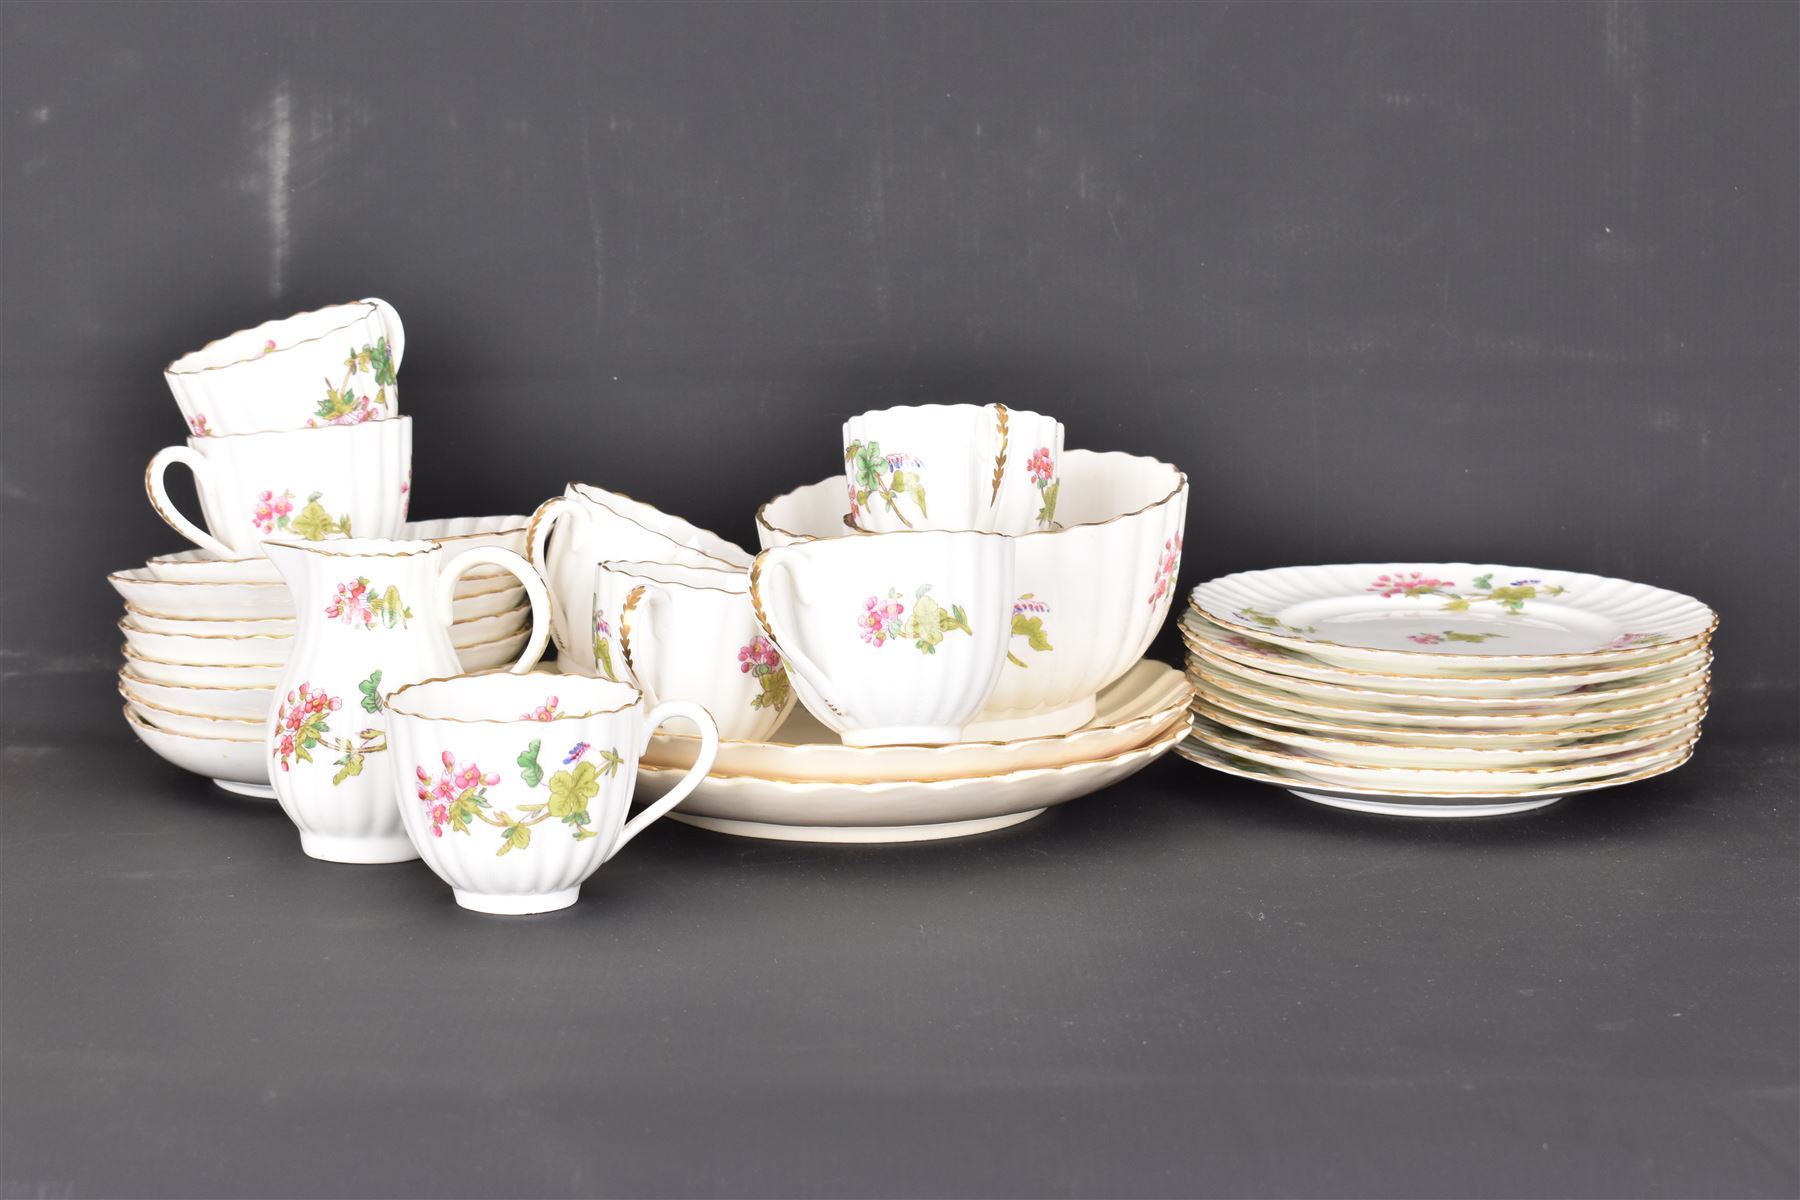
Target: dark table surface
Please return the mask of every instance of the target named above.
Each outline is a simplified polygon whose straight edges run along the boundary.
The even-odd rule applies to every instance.
[[[423,866],[346,867],[307,860],[275,805],[232,797],[159,761],[120,732],[116,739],[16,742],[5,748],[7,823],[0,849],[0,1176],[9,1195],[1067,1194],[1792,1195],[1800,1188],[1795,745],[1789,736],[1710,735],[1691,764],[1671,776],[1518,817],[1435,823],[1347,815],[1169,758],[1122,785],[1011,830],[960,841],[881,848],[742,841],[665,821],[601,871],[571,911],[500,920],[465,914]],[[1791,695],[1770,707],[1786,729]]]

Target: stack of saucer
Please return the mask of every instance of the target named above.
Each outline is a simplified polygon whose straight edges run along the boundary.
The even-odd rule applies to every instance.
[[[1582,574],[1496,565],[1407,563],[1300,567],[1238,573],[1197,586],[1180,624],[1195,692],[1193,734],[1180,753],[1221,771],[1283,786],[1305,798],[1347,809],[1392,815],[1473,816],[1538,809],[1567,795],[1640,780],[1674,769],[1690,757],[1706,710],[1716,613],[1691,597],[1637,583]]]
[[[268,764],[262,747],[263,724],[294,640],[295,616],[290,590],[267,557],[218,558],[194,551],[151,558],[144,566],[107,576],[126,604],[119,627],[125,641],[119,683],[127,721],[139,738],[164,758],[242,794],[267,796]],[[510,574],[490,570],[463,577],[455,589],[452,641],[464,671],[484,670],[507,665],[518,657],[529,635],[530,606],[524,590]],[[521,515],[412,522],[401,527],[400,538],[441,540],[454,550],[489,544],[522,552],[527,520]]]

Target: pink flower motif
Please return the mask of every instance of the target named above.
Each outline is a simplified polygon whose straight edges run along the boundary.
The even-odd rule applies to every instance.
[[[257,357],[273,352],[277,348],[277,344],[275,340],[268,339]]]
[[[197,437],[205,437],[210,435],[207,417],[203,414],[199,414],[190,419],[189,423],[192,434]]]
[[[871,595],[865,602],[865,607],[857,620],[861,639],[874,646],[882,646],[891,637],[897,635],[906,607],[899,601],[897,592],[891,591],[886,600]]]
[[[1454,581],[1437,579],[1416,571],[1404,573],[1383,574],[1376,577],[1366,590],[1388,599],[1398,596],[1412,597],[1439,594],[1445,589],[1456,587]]]
[[[524,714],[521,719],[543,722],[548,722],[556,719],[559,700],[557,696],[550,696],[544,704]]]
[[[1054,468],[1050,448],[1041,446],[1030,457],[1027,462],[1027,469],[1034,483],[1041,488],[1050,482],[1054,474]]]
[[[1420,633],[1407,636],[1409,640],[1421,645],[1433,645],[1441,643],[1445,640],[1441,635],[1433,633]]]
[[[1148,603],[1153,606],[1169,593],[1178,572],[1183,537],[1178,533],[1166,540],[1153,592]]]

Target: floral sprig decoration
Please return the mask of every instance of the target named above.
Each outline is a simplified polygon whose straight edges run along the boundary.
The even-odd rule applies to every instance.
[[[916,590],[910,615],[898,589],[889,588],[886,597],[869,596],[857,618],[861,640],[878,647],[893,639],[911,640],[920,652],[933,655],[948,633],[959,631],[973,636],[965,611],[958,603],[945,608],[929,595],[931,584],[923,584]]]
[[[769,708],[779,709],[787,704],[790,694],[790,683],[778,649],[764,636],[756,635],[749,644],[738,649],[737,657],[740,673],[752,674],[759,682],[759,692],[751,699],[751,708],[758,710]]]
[[[404,628],[413,615],[412,610],[404,604],[397,587],[391,585],[381,593],[373,593],[368,577],[358,577],[350,582],[339,584],[335,595],[326,605],[325,617],[349,626],[372,630],[379,624],[389,628]]]
[[[1039,447],[1028,459],[1026,465],[1028,476],[1041,495],[1041,504],[1035,520],[1040,527],[1049,528],[1055,524],[1055,510],[1061,481],[1055,477],[1055,467],[1050,447]]]
[[[365,756],[386,750],[386,732],[376,727],[364,728],[353,737],[339,737],[333,734],[330,725],[333,715],[342,709],[342,700],[303,681],[279,703],[272,752],[282,772],[290,771],[295,763],[314,763],[312,751],[321,747],[340,752],[340,757],[332,764],[338,768],[331,781],[334,786],[362,773]],[[379,713],[384,706],[379,690],[381,673],[378,669],[358,685],[363,697],[361,707],[370,714]]]
[[[913,527],[901,503],[909,499],[922,520],[928,516],[926,494],[919,469],[923,463],[913,455],[902,453],[884,454],[878,442],[851,441],[845,452],[852,519],[870,506],[872,500],[879,500],[907,528]]]

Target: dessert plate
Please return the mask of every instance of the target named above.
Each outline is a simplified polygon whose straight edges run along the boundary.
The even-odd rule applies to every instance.
[[[1177,746],[1177,753],[1187,760],[1229,774],[1285,788],[1295,795],[1323,805],[1376,815],[1439,818],[1465,818],[1525,812],[1549,806],[1569,795],[1615,787],[1661,775],[1682,765],[1692,753],[1691,744],[1682,755],[1635,772],[1532,792],[1489,794],[1470,792],[1457,796],[1411,793],[1404,791],[1369,791],[1326,785],[1301,773],[1253,762],[1191,739]]]
[[[1201,715],[1195,715],[1192,735],[1195,739],[1241,759],[1300,773],[1320,784],[1366,792],[1433,794],[1456,796],[1472,794],[1488,795],[1552,789],[1603,777],[1646,769],[1674,756],[1682,755],[1698,739],[1692,734],[1667,734],[1648,747],[1573,764],[1529,767],[1449,768],[1355,766],[1224,727]]]
[[[134,674],[126,667],[119,672],[119,685],[128,698],[155,708],[196,716],[226,719],[264,720],[274,705],[275,694],[272,687],[218,687],[166,684],[144,679]]]
[[[1508,768],[1562,765],[1647,750],[1664,745],[1669,738],[1687,739],[1697,736],[1703,710],[1696,710],[1683,720],[1664,723],[1657,729],[1599,736],[1588,740],[1553,746],[1504,747],[1424,747],[1376,741],[1330,737],[1272,727],[1198,700],[1193,711],[1218,725],[1295,751],[1348,765],[1382,768]]]
[[[796,782],[750,777],[707,777],[670,818],[723,833],[776,840],[848,843],[890,843],[959,837],[1003,828],[1028,820],[1050,807],[1097,791],[1139,771],[1174,748],[1187,734],[1185,722],[1178,722],[1148,744],[1104,758],[1060,766],[931,781],[874,783]],[[683,777],[681,769],[639,766],[638,796],[646,802],[661,796]]]
[[[1143,744],[1184,718],[1192,691],[1181,671],[1160,662],[1143,659],[1097,696],[1095,717],[1070,733],[1002,741],[964,742],[933,746],[904,745],[862,748],[846,746],[802,708],[797,707],[770,742],[722,741],[712,777],[749,776],[793,782],[832,782],[844,784],[929,781],[1059,766],[1105,758]],[[648,766],[684,769],[693,762],[698,739],[691,735],[658,731],[641,759]]]
[[[1385,706],[1364,692],[1338,703],[1323,702],[1256,684],[1253,680],[1225,675],[1200,661],[1187,670],[1201,696],[1224,694],[1233,700],[1246,700],[1324,720],[1452,732],[1456,730],[1482,730],[1494,732],[1570,732],[1586,725],[1622,725],[1658,720],[1704,698],[1709,684],[1705,672],[1690,684],[1669,693],[1632,696],[1619,700],[1595,700],[1592,707],[1555,712],[1495,711],[1467,711],[1421,712]]]
[[[1184,645],[1230,662],[1296,678],[1400,696],[1419,693],[1447,696],[1484,697],[1544,697],[1565,694],[1598,684],[1634,677],[1646,677],[1654,670],[1699,664],[1707,651],[1698,645],[1662,652],[1662,657],[1625,664],[1612,663],[1553,672],[1464,676],[1357,671],[1335,666],[1290,645],[1259,641],[1215,624],[1190,611],[1179,622]]]
[[[1191,596],[1192,607],[1215,623],[1249,632],[1259,639],[1298,646],[1332,664],[1353,669],[1409,671],[1500,668],[1502,672],[1566,665],[1572,655],[1598,662],[1630,662],[1708,635],[1718,623],[1716,613],[1692,597],[1642,584],[1587,574],[1490,564],[1448,563],[1393,563],[1295,567],[1236,573],[1198,585]]]
[[[1200,702],[1285,731],[1305,731],[1335,738],[1372,740],[1391,745],[1445,746],[1458,748],[1556,746],[1612,735],[1644,735],[1667,731],[1701,718],[1706,709],[1708,692],[1704,690],[1695,698],[1663,716],[1610,723],[1585,722],[1565,728],[1542,730],[1493,731],[1482,729],[1446,729],[1331,721],[1251,699],[1208,685]]]
[[[1636,700],[1660,699],[1690,689],[1705,678],[1710,662],[1710,650],[1702,649],[1671,664],[1649,668],[1642,674],[1586,686],[1553,697],[1466,696],[1422,693],[1372,693],[1364,688],[1317,682],[1245,666],[1220,657],[1206,648],[1189,645],[1190,656],[1209,673],[1228,680],[1299,697],[1341,705],[1374,704],[1420,713],[1484,712],[1493,715],[1513,713],[1549,714],[1577,711],[1598,706],[1614,706]]]

